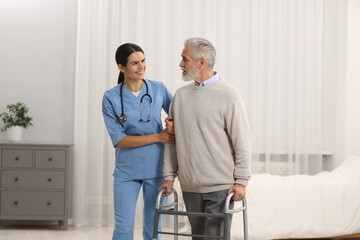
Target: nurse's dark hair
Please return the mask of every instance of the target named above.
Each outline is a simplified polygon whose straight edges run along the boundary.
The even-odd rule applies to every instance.
[[[115,54],[115,58],[117,65],[120,64],[125,67],[127,64],[129,55],[136,52],[140,52],[144,53],[144,51],[138,45],[131,43],[125,43],[118,47],[118,48]],[[124,74],[120,71],[118,79],[118,84],[122,83],[124,80]]]

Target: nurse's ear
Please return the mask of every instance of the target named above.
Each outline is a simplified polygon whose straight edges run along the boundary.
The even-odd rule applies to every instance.
[[[124,72],[124,66],[123,66],[120,64],[118,64],[118,69],[122,72]]]

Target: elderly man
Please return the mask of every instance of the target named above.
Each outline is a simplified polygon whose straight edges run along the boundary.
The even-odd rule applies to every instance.
[[[223,212],[227,194],[234,192],[233,201],[242,200],[245,196],[245,190],[251,175],[250,167],[251,147],[250,132],[245,108],[239,93],[213,70],[215,64],[216,52],[212,44],[207,40],[200,38],[192,38],[185,41],[180,64],[183,80],[195,82],[178,89],[171,104],[170,117],[167,121],[168,129],[173,127],[176,138],[176,144],[166,144],[164,156],[164,174],[165,180],[160,189],[166,188],[166,196],[172,193],[174,179],[178,177],[183,194],[184,201],[187,211],[212,213]],[[193,235],[203,235],[218,236],[223,234],[223,220],[218,218],[189,217]],[[194,240],[202,238],[193,237]]]

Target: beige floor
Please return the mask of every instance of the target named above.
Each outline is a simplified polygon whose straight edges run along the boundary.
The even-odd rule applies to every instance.
[[[69,227],[68,231],[59,230],[59,227],[55,226],[46,226],[48,227],[40,226],[14,226],[2,225],[0,228],[0,240],[111,240],[113,228],[111,227]],[[354,235],[350,235],[346,237],[332,238],[324,238],[319,240],[359,240],[360,238],[360,234],[356,234]],[[142,240],[141,228],[137,228],[135,232],[134,240]],[[160,238],[163,240],[173,240],[175,236],[164,235]],[[183,237],[179,236],[178,239],[181,240],[188,240],[192,238],[187,237]],[[171,231],[174,229],[163,229],[166,231]],[[301,240],[300,238],[295,240]],[[313,240],[311,239],[305,239],[308,240]]]
[[[112,234],[112,227],[71,227],[66,231],[60,230],[56,227],[35,227],[37,226],[30,227],[20,226],[12,227],[8,226],[4,226],[0,228],[0,240],[111,240]],[[141,229],[136,229],[134,240],[142,240]],[[163,240],[171,240],[175,238],[172,236],[165,236],[165,235],[160,238]],[[179,239],[190,239],[183,237],[179,237]]]

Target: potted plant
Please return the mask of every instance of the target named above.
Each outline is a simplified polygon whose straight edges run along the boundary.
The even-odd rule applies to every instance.
[[[28,127],[33,126],[32,121],[32,117],[28,116],[28,113],[29,109],[25,104],[21,102],[16,102],[18,103],[6,105],[6,107],[8,111],[1,113],[0,116],[5,124],[1,129],[2,132],[8,131],[9,140],[12,141],[16,141],[21,139],[22,131],[23,129],[27,129]]]

